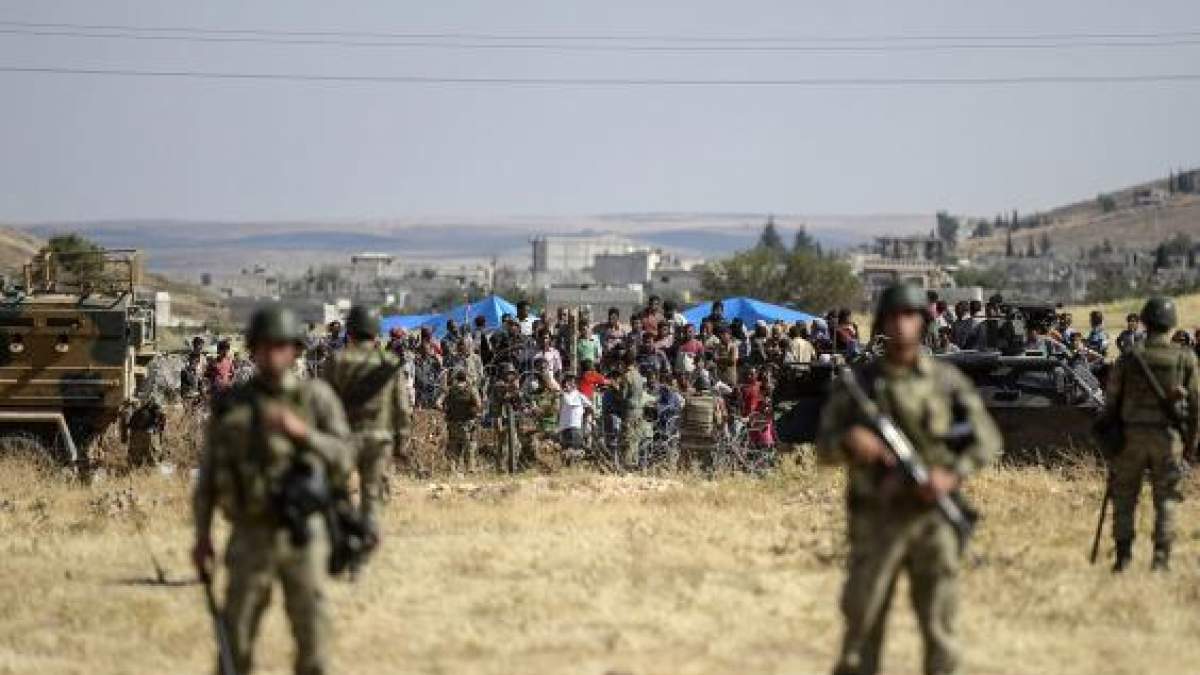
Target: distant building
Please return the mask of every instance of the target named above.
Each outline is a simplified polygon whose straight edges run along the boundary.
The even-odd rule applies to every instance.
[[[661,257],[658,252],[644,250],[620,254],[604,253],[595,256],[592,271],[592,276],[597,283],[607,285],[645,284],[649,282],[652,274],[658,266]]]
[[[871,251],[884,259],[899,260],[913,260],[931,262],[937,262],[943,259],[948,252],[944,241],[936,237],[931,236],[911,235],[913,236],[877,237]]]
[[[548,316],[553,317],[558,308],[563,307],[571,309],[579,307],[589,307],[593,324],[605,321],[608,308],[615,308],[620,311],[623,319],[627,319],[635,311],[643,308],[645,295],[642,287],[638,285],[615,287],[581,284],[553,285],[546,290],[546,309]]]
[[[608,254],[625,254],[645,249],[629,238],[612,234],[600,235],[546,235],[535,237],[532,241],[532,271],[535,276],[550,275],[567,272],[579,272],[593,268],[596,256]]]

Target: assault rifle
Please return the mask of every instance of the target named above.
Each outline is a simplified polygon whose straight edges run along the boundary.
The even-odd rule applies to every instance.
[[[839,378],[860,412],[868,427],[880,437],[891,452],[896,464],[915,485],[921,488],[929,488],[931,479],[929,471],[909,439],[890,417],[884,414],[879,407],[864,391],[854,371],[848,367],[840,369]],[[935,507],[955,529],[961,550],[965,547],[974,530],[979,515],[958,491],[947,494],[937,495]]]
[[[211,575],[206,571],[202,571],[200,577],[205,593],[207,608],[213,623],[218,645],[219,663],[219,675],[237,675],[234,657],[230,640],[225,622],[217,605],[212,585]]]

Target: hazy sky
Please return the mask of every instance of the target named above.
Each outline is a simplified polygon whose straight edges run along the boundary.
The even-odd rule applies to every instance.
[[[1162,174],[1172,167],[1200,165],[1200,80],[1150,83],[1029,84],[1017,86],[731,87],[525,86],[213,80],[1,73],[0,221],[129,217],[256,219],[382,218],[442,214],[563,214],[646,210],[829,213],[929,212],[941,208],[987,216],[1016,206],[1025,212]],[[51,67],[295,74],[465,77],[730,79],[891,78],[1200,74],[1200,15],[1195,0],[1099,3],[1092,0],[757,2],[606,0],[371,2],[205,0],[201,2],[62,0],[54,2],[0,1],[0,21],[233,29],[397,33],[480,33],[511,36],[677,36],[726,37],[997,36],[1198,31],[1144,48],[1022,49],[911,51],[591,51],[366,47],[75,38],[0,32],[0,67]]]

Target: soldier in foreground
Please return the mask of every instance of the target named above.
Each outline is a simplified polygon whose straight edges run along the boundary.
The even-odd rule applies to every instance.
[[[959,672],[960,659],[954,628],[961,554],[960,534],[934,502],[954,495],[964,479],[989,462],[1001,449],[1001,436],[971,384],[956,368],[921,353],[929,313],[924,293],[913,286],[891,286],[882,294],[875,318],[876,328],[886,336],[884,357],[854,377],[880,413],[888,415],[908,439],[918,459],[928,470],[928,482],[919,489],[898,470],[894,451],[875,430],[845,384],[835,390],[823,415],[817,446],[823,464],[848,464],[849,570],[841,601],[845,622],[844,642],[834,675],[871,675],[878,672],[884,629],[898,575],[906,571],[925,649],[924,672],[928,675],[950,675]],[[952,427],[966,423],[974,432],[960,442],[950,441]]]
[[[1149,471],[1155,512],[1153,570],[1167,572],[1174,533],[1175,513],[1180,497],[1178,484],[1182,476],[1182,458],[1195,450],[1200,422],[1200,376],[1194,351],[1170,343],[1168,333],[1176,324],[1176,304],[1168,297],[1153,297],[1143,307],[1140,319],[1146,330],[1144,344],[1132,340],[1112,369],[1106,398],[1107,412],[1111,419],[1120,419],[1124,432],[1123,447],[1110,461],[1110,475],[1113,504],[1113,534],[1116,546],[1115,572],[1125,571],[1132,559],[1135,513],[1144,475]]]
[[[329,542],[320,507],[305,507],[319,500],[314,496],[344,490],[352,464],[349,429],[337,395],[321,380],[299,380],[290,371],[304,340],[303,328],[291,312],[278,306],[259,310],[251,320],[246,340],[258,366],[258,373],[249,383],[235,388],[215,406],[194,494],[195,539],[193,561],[206,584],[211,577],[215,554],[210,534],[214,510],[219,507],[233,526],[224,556],[228,577],[223,616],[237,674],[251,673],[253,644],[274,583],[280,581],[296,647],[295,673],[313,675],[329,672],[330,618],[322,588],[329,558]]]
[[[340,399],[354,434],[355,458],[360,484],[360,513],[367,532],[367,546],[370,551],[378,546],[380,536],[377,515],[385,495],[387,464],[398,450],[402,453],[407,452],[412,406],[408,389],[401,376],[402,364],[393,353],[379,348],[376,342],[380,329],[379,313],[357,304],[349,312],[346,325],[347,345],[332,356],[325,369],[324,376]]]
[[[712,393],[708,375],[704,373],[695,378],[692,389],[684,394],[684,401],[681,414],[679,450],[669,460],[670,467],[685,471],[701,469],[710,471],[715,467],[714,458],[717,447],[717,435],[724,425],[724,410],[723,401]]]

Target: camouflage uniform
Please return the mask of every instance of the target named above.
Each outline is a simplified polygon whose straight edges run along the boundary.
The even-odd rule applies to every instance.
[[[517,419],[520,403],[519,383],[498,378],[492,386],[489,398],[490,413],[496,430],[495,437],[496,446],[493,450],[498,470],[505,471],[513,467],[509,465],[510,458],[514,458],[511,464],[516,465],[528,438],[520,434]]]
[[[366,524],[373,532],[377,526],[376,513],[384,497],[387,463],[393,456],[407,457],[410,432],[412,403],[403,378],[399,359],[392,353],[363,344],[352,344],[333,354],[326,366],[324,376],[346,407],[346,413],[352,429],[357,450],[356,459],[361,491],[360,508]],[[385,382],[380,376],[391,372]],[[365,391],[360,387],[369,387],[374,391]]]
[[[275,484],[297,456],[324,470],[334,488],[344,490],[352,464],[349,428],[336,394],[322,381],[302,381],[289,374],[276,389],[257,379],[235,389],[216,406],[208,431],[207,442],[198,475],[193,505],[198,540],[209,536],[214,509],[219,507],[233,526],[225,553],[228,581],[223,612],[238,673],[251,673],[253,645],[275,581],[280,581],[296,646],[295,672],[310,675],[329,672],[330,618],[322,588],[329,554],[328,536],[319,512],[307,522],[312,541],[301,547],[294,546],[287,530],[281,528],[270,497]],[[282,435],[265,435],[257,418],[265,405],[285,405],[309,424],[311,437],[300,447]]]
[[[166,422],[165,413],[157,400],[150,400],[138,406],[129,417],[127,422],[128,438],[128,457],[131,467],[157,466],[163,460],[162,438]]]
[[[642,408],[645,391],[644,379],[635,365],[627,365],[626,369],[619,381],[619,391],[622,408],[621,441],[624,468],[635,468],[639,462],[640,442],[644,432],[644,424]]]
[[[685,397],[681,416],[679,449],[669,461],[671,466],[676,466],[681,459],[680,469],[711,469],[714,465],[714,455],[717,445],[717,435],[720,423],[720,401],[708,391],[688,393]]]
[[[449,458],[467,472],[476,472],[478,419],[483,407],[482,400],[471,381],[455,383],[447,393],[445,406],[447,422],[448,441],[446,453]]]
[[[895,470],[855,463],[842,443],[848,429],[857,423],[857,413],[849,394],[841,387],[835,389],[822,416],[818,442],[819,456],[824,463],[848,463],[849,574],[843,591],[842,608],[847,627],[836,675],[868,675],[878,672],[884,626],[898,575],[902,570],[908,572],[912,599],[921,628],[925,649],[925,674],[948,675],[959,671],[959,652],[954,640],[954,620],[957,604],[960,552],[955,530],[936,509],[914,494]],[[913,369],[900,369],[883,362],[869,367],[866,390],[907,435],[926,465],[948,468],[965,478],[987,463],[1002,447],[1000,434],[970,382],[952,366],[922,355]],[[943,440],[951,429],[955,400],[964,409],[975,434],[974,442],[957,453]]]
[[[1197,359],[1192,350],[1171,344],[1166,333],[1151,333],[1143,345],[1129,347],[1142,356],[1165,393],[1185,399],[1188,427],[1186,438],[1169,424],[1155,394],[1134,358],[1126,352],[1113,366],[1106,395],[1110,414],[1119,414],[1124,425],[1125,443],[1120,453],[1110,461],[1113,508],[1113,534],[1118,550],[1118,566],[1128,562],[1135,533],[1135,513],[1144,475],[1149,471],[1155,510],[1154,544],[1158,555],[1167,555],[1174,535],[1175,513],[1180,497],[1178,486],[1181,476],[1181,460],[1184,452],[1195,448],[1200,421],[1200,375],[1197,371]]]

